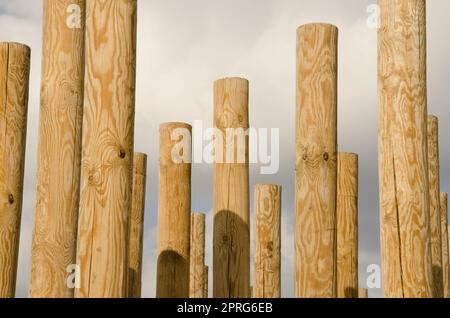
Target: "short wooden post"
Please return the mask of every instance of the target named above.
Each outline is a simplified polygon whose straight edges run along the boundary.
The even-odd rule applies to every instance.
[[[15,295],[21,221],[26,140],[30,58],[30,48],[24,45],[16,43],[0,43],[0,177],[0,298],[13,298]]]
[[[76,264],[76,241],[78,222],[81,150],[84,79],[85,0],[44,0],[44,14],[40,121],[37,171],[36,212],[35,210],[29,293],[30,298],[72,298],[75,290],[67,284],[69,266]]]
[[[203,298],[204,294],[205,272],[205,215],[200,213],[194,213],[191,218],[191,237],[190,260],[190,285],[189,298]]]
[[[450,276],[449,253],[449,245],[448,222],[448,195],[445,193],[440,193],[440,209],[441,223],[442,245],[442,261],[443,283],[443,293],[444,291],[443,298],[450,298]]]
[[[379,120],[379,159],[381,235],[383,291],[386,298],[399,298],[432,297],[433,293],[430,230],[427,137],[426,57],[426,27],[425,0],[379,0],[381,12],[381,25],[378,38]]]
[[[209,268],[210,267],[206,266],[204,268],[204,283],[203,285],[204,289],[203,294],[203,298],[208,298],[209,294]]]
[[[79,221],[77,251],[77,260],[80,276],[80,288],[75,291],[76,297],[87,298],[127,298],[128,238],[128,221],[131,214],[133,173],[135,94],[137,0],[119,0],[111,1],[91,0],[87,3],[86,36],[86,75],[84,107],[82,163],[81,175]]]
[[[337,298],[358,298],[358,155],[349,153],[339,153],[338,158],[337,204]]]
[[[281,186],[266,184],[262,185],[256,185],[254,198],[255,202],[255,227],[254,260],[254,281],[252,297],[257,298],[281,298],[281,205],[282,191]]]
[[[129,224],[128,257],[128,298],[141,298],[142,287],[142,267],[143,247],[144,225],[146,188],[147,166],[147,155],[142,153],[134,153],[133,176],[132,206]]]
[[[214,125],[221,132],[221,136],[216,136],[215,152],[216,158],[214,166],[214,222],[213,255],[213,289],[215,298],[247,298],[250,294],[250,237],[249,220],[250,216],[249,207],[249,164],[248,135],[246,131],[249,126],[248,100],[249,84],[247,80],[239,78],[227,78],[219,80],[214,83]],[[220,146],[217,140],[221,137],[223,142]]]
[[[297,32],[297,112],[296,135],[296,195],[295,276],[295,296],[302,298],[331,298],[336,297],[336,208],[337,156],[337,71],[338,29],[334,26],[326,24],[309,24],[299,28]]]
[[[430,214],[431,236],[431,250],[433,270],[433,275],[434,297],[439,298],[443,298],[443,276],[442,245],[440,199],[440,178],[439,151],[438,118],[434,116],[428,116],[428,128],[427,132],[428,140],[428,164],[429,180],[430,202]]]
[[[368,289],[363,288],[359,288],[358,291],[358,298],[368,298]]]
[[[167,123],[160,126],[160,149],[159,172],[158,221],[157,279],[156,293],[158,298],[189,298],[190,252],[191,193],[191,138],[192,128],[189,124],[177,123]]]

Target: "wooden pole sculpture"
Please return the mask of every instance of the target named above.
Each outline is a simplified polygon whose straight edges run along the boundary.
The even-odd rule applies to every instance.
[[[443,298],[450,298],[450,279],[449,250],[448,227],[448,195],[445,193],[440,193],[440,207],[441,223],[442,245],[442,261],[443,283]]]
[[[76,241],[78,221],[81,150],[84,78],[85,0],[44,0],[44,13],[41,96],[40,133],[39,138],[35,221],[34,225],[29,296],[33,298],[72,298],[75,290],[67,284],[69,266],[76,264]]]
[[[194,213],[191,218],[191,238],[190,261],[190,285],[189,298],[204,298],[205,270],[205,215],[198,213]]]
[[[356,154],[344,153],[339,153],[338,159],[337,206],[337,298],[358,298],[358,157]]]
[[[296,213],[295,264],[296,296],[300,298],[336,298],[336,206],[337,158],[337,67],[338,29],[332,25],[322,24],[309,24],[299,28],[297,32],[297,100],[296,145]]]
[[[127,298],[128,238],[128,221],[131,214],[135,100],[137,0],[91,0],[87,3],[86,38],[86,66],[83,132],[83,140],[77,258],[80,274],[80,288],[76,290],[76,297],[101,298]]]
[[[425,0],[380,0],[381,16],[381,26],[379,30],[378,67],[379,91],[379,158],[381,221],[381,237],[384,295],[389,298],[432,297],[433,293],[430,230],[427,140],[426,58]]]
[[[16,43],[0,43],[0,177],[0,298],[13,298],[15,294],[22,208],[25,155],[27,119],[30,63],[30,48],[24,45]]]
[[[213,289],[215,298],[246,298],[250,296],[250,259],[249,198],[249,162],[248,139],[249,118],[248,107],[249,81],[239,78],[227,78],[219,80],[214,83],[214,124],[221,136],[216,136],[215,149],[214,180],[214,227],[213,250]]]
[[[157,284],[156,293],[158,298],[189,298],[190,252],[191,193],[191,182],[192,142],[191,138],[192,126],[181,123],[168,123],[160,126],[160,142],[158,216]]]
[[[281,298],[281,198],[282,194],[281,186],[273,185],[256,185],[255,190],[255,234],[254,257],[254,274],[255,278],[254,283],[252,297],[257,298]]]
[[[128,266],[128,298],[141,298],[142,284],[142,266],[143,248],[144,226],[145,203],[146,191],[147,161],[147,155],[142,153],[134,153],[133,176],[132,205],[129,227]]]

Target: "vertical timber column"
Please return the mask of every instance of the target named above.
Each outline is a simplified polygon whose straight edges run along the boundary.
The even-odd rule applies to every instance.
[[[282,191],[281,186],[275,185],[256,185],[255,190],[255,228],[254,263],[254,273],[255,277],[252,297],[257,298],[281,298],[281,203]]]
[[[159,172],[158,221],[157,280],[156,294],[158,298],[189,298],[190,255],[191,195],[191,193],[192,129],[190,125],[182,123],[167,123],[160,126],[160,149]]]
[[[0,298],[13,298],[15,295],[22,208],[26,137],[27,123],[28,99],[30,64],[30,48],[24,45],[16,43],[0,43]]]
[[[334,26],[326,24],[308,24],[299,28],[297,32],[297,112],[296,135],[296,195],[295,276],[296,296],[300,298],[335,298],[337,293],[336,266],[336,198],[337,172],[337,73],[338,29]]]
[[[249,202],[249,157],[248,146],[249,140],[247,132],[249,125],[248,103],[249,99],[249,83],[246,79],[236,78],[226,78],[214,82],[214,124],[216,129],[221,132],[221,136],[216,136],[215,149],[214,180],[214,216],[213,261],[213,289],[215,298],[246,298],[250,296],[250,232],[249,225],[250,221]],[[219,146],[219,140],[224,142]]]
[[[86,66],[81,175],[79,220],[77,254],[77,263],[80,267],[81,287],[74,293],[81,298],[123,298],[127,296],[128,241],[128,221],[131,213],[132,197],[134,126],[135,100],[137,0],[132,0],[87,0],[86,39]]]
[[[337,224],[337,298],[358,298],[358,155],[349,153],[338,153],[337,184],[337,206],[336,210]]]
[[[191,218],[191,237],[190,260],[190,287],[189,298],[203,298],[204,290],[205,276],[205,215],[198,213],[194,213]]]
[[[204,268],[204,286],[203,284],[204,289],[203,294],[203,298],[208,298],[209,294],[209,268],[210,267],[206,266]]]
[[[147,155],[142,153],[134,153],[133,176],[132,205],[129,227],[128,254],[128,298],[141,298],[142,284],[142,266],[143,248],[144,226],[145,203],[146,191],[147,161]]]
[[[379,126],[379,154],[380,202],[383,291],[386,298],[398,298],[433,297],[430,228],[427,135],[426,61],[425,0],[379,0],[381,11],[381,25],[378,36]]]
[[[41,89],[41,106],[38,156],[36,206],[33,239],[29,296],[33,298],[72,298],[75,291],[67,285],[68,267],[76,263],[76,242],[78,219],[81,149],[84,77],[85,0],[44,0],[43,55]]]
[[[442,246],[442,260],[443,282],[443,298],[450,298],[450,276],[449,253],[448,227],[448,195],[445,193],[440,193],[440,204],[441,224]]]
[[[433,269],[433,279],[434,297],[442,298],[443,296],[442,245],[440,205],[440,178],[439,151],[438,118],[434,116],[428,116],[428,127],[427,131],[428,143],[428,171],[429,175],[430,207],[431,244],[431,250]]]

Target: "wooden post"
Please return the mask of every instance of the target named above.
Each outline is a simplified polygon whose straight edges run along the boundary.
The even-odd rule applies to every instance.
[[[228,78],[219,80],[214,83],[214,124],[223,137],[224,142],[219,146],[220,136],[216,136],[215,151],[216,158],[214,166],[214,227],[213,250],[213,286],[215,298],[246,298],[250,296],[250,233],[249,224],[250,220],[249,205],[249,158],[247,130],[249,126],[248,104],[249,84],[247,80],[239,78]]]
[[[190,285],[189,298],[203,298],[204,294],[205,272],[205,215],[198,213],[194,213],[191,218],[191,238],[190,261]]]
[[[336,207],[337,159],[337,69],[338,29],[334,26],[326,24],[309,24],[299,28],[297,32],[297,112],[296,135],[296,207],[295,264],[296,296],[300,298],[331,298],[336,297]]]
[[[431,248],[433,275],[433,279],[434,297],[439,298],[443,297],[442,245],[441,225],[440,204],[440,180],[439,171],[440,167],[439,162],[439,153],[438,118],[434,116],[428,116],[428,127],[427,131],[428,141],[428,168],[429,176],[430,206],[431,243]]]
[[[254,260],[254,283],[252,297],[257,298],[281,298],[281,204],[282,190],[280,185],[256,185],[255,190],[255,211],[255,227]]]
[[[337,298],[358,298],[358,155],[349,153],[339,153],[337,173],[338,177],[337,188],[337,280]]]
[[[0,43],[0,166],[0,298],[11,298],[15,296],[17,268],[22,208],[25,155],[29,82],[30,62],[30,48],[24,45],[16,43]]]
[[[358,291],[358,298],[368,298],[368,289],[363,288],[359,288]]]
[[[132,205],[129,227],[128,266],[128,298],[141,298],[142,284],[142,267],[143,247],[144,225],[146,187],[147,165],[147,155],[142,153],[134,153],[133,176]]]
[[[132,179],[134,132],[136,56],[136,32],[137,0],[119,0],[113,1],[91,0],[87,2],[86,37],[86,74],[83,129],[83,140],[77,256],[81,281],[80,288],[75,291],[76,297],[103,298],[123,298],[127,296],[128,240],[128,221],[131,213],[132,193]]]
[[[204,268],[204,281],[203,288],[204,286],[203,298],[208,298],[209,296],[209,268],[210,267],[206,266]]]
[[[442,261],[443,283],[443,298],[450,298],[450,276],[449,255],[448,222],[448,195],[445,193],[440,193],[440,208],[441,224],[442,246]]]
[[[189,298],[190,252],[191,193],[191,140],[192,126],[181,123],[168,123],[160,126],[160,150],[159,173],[158,240],[157,263],[157,282],[156,293],[158,298]]]
[[[381,235],[383,279],[383,290],[386,298],[433,297],[429,207],[428,160],[427,151],[427,110],[426,87],[426,69],[425,0],[379,0],[381,12],[381,27],[379,31],[378,73],[379,85],[379,152]]]
[[[69,266],[76,264],[76,241],[78,221],[81,150],[84,79],[84,61],[85,11],[85,0],[44,0],[44,14],[40,122],[39,148],[38,149],[36,206],[33,237],[29,294],[30,298],[72,298],[75,290],[67,284]]]

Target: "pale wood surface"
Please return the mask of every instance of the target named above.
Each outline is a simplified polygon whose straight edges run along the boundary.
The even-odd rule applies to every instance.
[[[339,153],[338,157],[337,180],[337,206],[336,210],[337,216],[337,298],[358,298],[358,155],[349,153]]]
[[[133,161],[133,178],[132,205],[129,223],[128,258],[128,298],[141,298],[142,286],[142,268],[144,225],[146,189],[147,165],[147,155],[142,153],[135,153]]]
[[[81,288],[76,290],[76,297],[103,298],[118,298],[127,296],[128,221],[131,211],[135,100],[137,0],[91,0],[87,2],[86,37],[86,65],[81,178],[79,221],[77,252],[77,263],[80,267]]]
[[[337,150],[337,69],[338,29],[332,25],[322,24],[309,24],[299,28],[297,32],[297,111],[296,134],[296,195],[295,276],[295,293],[298,298],[327,298],[336,296],[336,204]]]
[[[358,291],[358,298],[369,298],[368,295],[368,289],[363,288],[359,288]]]
[[[383,292],[386,297],[433,297],[432,277],[427,156],[427,111],[426,88],[426,61],[425,0],[380,0],[381,16],[381,26],[378,37],[379,125],[379,157],[381,236],[383,282]]]
[[[34,223],[29,296],[33,298],[72,298],[75,290],[67,286],[67,267],[76,263],[76,242],[78,219],[81,149],[81,138],[83,103],[84,75],[85,0],[44,0],[44,14],[40,120],[37,174],[36,209],[34,219]],[[69,5],[77,4],[81,10],[80,28],[70,28],[67,24]]]
[[[443,284],[443,298],[450,298],[450,277],[449,254],[449,241],[448,236],[449,238],[448,229],[448,195],[445,193],[441,193],[440,196],[441,235],[442,235],[442,262]]]
[[[22,208],[26,137],[27,121],[28,95],[30,64],[30,50],[27,46],[16,43],[0,43],[0,298],[13,298],[15,294]]]
[[[158,236],[157,259],[157,282],[156,293],[158,298],[189,298],[190,252],[191,195],[191,140],[177,139],[173,140],[172,136],[175,131],[182,129],[191,134],[192,129],[190,125],[182,123],[168,123],[160,126],[159,193],[158,198]],[[183,141],[189,149],[180,150],[175,154],[186,155],[188,150],[189,162],[177,163],[173,155],[175,146]]]
[[[200,213],[194,213],[191,218],[191,235],[190,258],[190,285],[189,298],[204,298],[205,270],[205,215]]]
[[[217,158],[214,167],[214,227],[213,250],[213,293],[215,298],[245,298],[250,296],[250,234],[249,223],[250,219],[249,206],[249,166],[248,137],[246,137],[244,151],[244,162],[237,162],[239,142],[232,142],[231,138],[223,143],[223,154],[227,154],[226,149],[234,152],[233,163],[228,163],[222,158]],[[245,130],[249,127],[249,115],[248,111],[249,93],[249,81],[239,78],[228,78],[219,80],[214,83],[214,125],[226,136],[226,130],[232,128],[241,128]],[[219,144],[214,145],[219,150]]]
[[[281,298],[281,209],[282,191],[281,186],[266,184],[255,185],[255,192],[254,199],[255,208],[254,212],[255,216],[254,257],[254,282],[252,296],[254,298]]]

